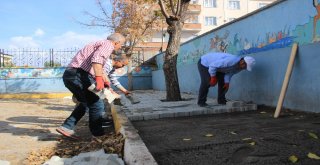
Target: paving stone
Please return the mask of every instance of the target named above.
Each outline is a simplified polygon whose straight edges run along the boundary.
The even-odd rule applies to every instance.
[[[186,111],[178,111],[174,113],[174,116],[177,117],[181,117],[190,116],[190,112]]]
[[[133,113],[129,111],[125,111],[125,114],[128,116],[133,115]]]
[[[239,112],[240,111],[240,107],[233,107],[232,109],[231,107],[231,112]]]
[[[159,114],[159,118],[171,118],[172,116],[172,119],[175,115],[175,113],[173,112],[164,112]]]
[[[226,106],[231,107],[239,107],[244,105],[245,104],[241,101],[228,101],[226,104]]]
[[[213,114],[217,113],[216,110],[217,109],[211,108],[207,110],[207,114]]]
[[[191,116],[203,115],[204,113],[204,111],[206,111],[207,114],[207,110],[194,110],[195,111],[191,111],[190,113],[190,117]]]
[[[255,104],[246,104],[245,106],[244,104],[245,111],[256,110],[257,110],[257,105]]]
[[[157,165],[156,161],[154,159],[143,142],[140,137],[136,138],[130,138],[126,139],[124,147],[124,159],[127,165]]]
[[[160,118],[159,115],[160,117],[159,113],[143,113],[142,117],[143,115],[143,120],[147,120],[158,119]]]
[[[139,121],[143,120],[143,116],[139,114],[135,114],[133,115],[129,115],[127,116],[130,121]]]
[[[222,108],[221,110],[220,108],[220,113],[227,113],[229,109],[227,108]]]

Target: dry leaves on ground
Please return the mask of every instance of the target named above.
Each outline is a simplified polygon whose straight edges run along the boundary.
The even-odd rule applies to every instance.
[[[97,141],[98,140],[85,139],[77,141],[73,141],[69,139],[64,138],[60,139],[56,147],[52,148],[47,148],[41,149],[37,151],[32,151],[27,158],[25,162],[25,164],[31,165],[35,165],[42,164],[46,161],[50,159],[53,155],[56,155],[62,158],[69,158],[79,154],[82,153],[100,150],[102,148],[104,149],[106,153],[109,153],[118,154],[121,158],[123,155],[124,137],[120,134],[116,134],[112,132],[112,133],[108,134],[98,138],[101,140]]]

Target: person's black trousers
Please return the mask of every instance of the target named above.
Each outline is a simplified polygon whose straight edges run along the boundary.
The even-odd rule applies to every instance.
[[[198,64],[197,64],[201,80],[199,91],[198,100],[197,104],[199,105],[203,104],[202,105],[206,103],[207,99],[208,92],[210,87],[210,75],[208,71],[209,68],[202,65],[201,63],[201,59],[199,59]],[[224,73],[218,72],[217,71],[216,77],[217,75],[218,83],[218,98],[217,100],[219,104],[225,104],[226,102],[225,94],[228,93],[226,92],[228,91],[223,89],[224,83]]]

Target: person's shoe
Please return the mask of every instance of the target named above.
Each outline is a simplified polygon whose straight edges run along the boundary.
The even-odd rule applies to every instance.
[[[205,107],[209,105],[206,103],[201,103],[199,104],[198,105],[198,106],[203,107]]]
[[[113,123],[102,123],[102,128],[108,128],[113,126]]]
[[[218,104],[222,105],[226,105],[226,102],[228,101],[218,101]]]
[[[112,127],[113,125],[113,120],[107,119],[103,119],[102,122],[102,127],[105,128]]]
[[[80,137],[76,136],[74,131],[70,129],[66,128],[62,126],[61,126],[55,130],[57,131],[57,132],[66,137],[76,140],[80,140]]]

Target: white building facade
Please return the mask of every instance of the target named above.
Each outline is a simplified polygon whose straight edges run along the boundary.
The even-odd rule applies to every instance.
[[[188,14],[188,18],[185,22],[182,32],[181,37],[181,43],[185,42],[193,38],[229,22],[249,13],[263,7],[277,0],[191,0],[189,7]],[[153,55],[162,50],[164,51],[166,47],[169,36],[165,28],[164,30],[155,34],[152,38],[145,42],[142,46],[149,50],[153,50]]]

